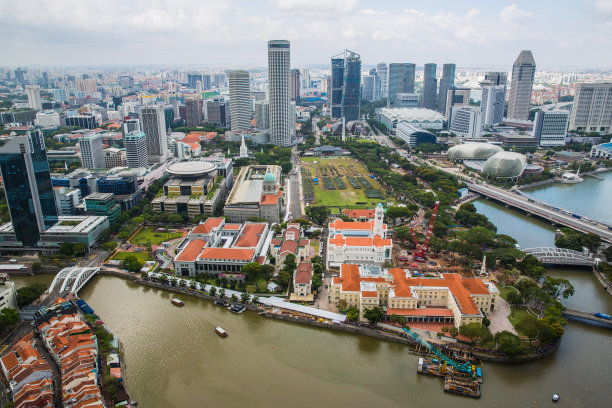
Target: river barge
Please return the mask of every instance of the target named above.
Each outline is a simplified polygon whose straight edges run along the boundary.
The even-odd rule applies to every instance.
[[[172,298],[171,301],[172,304],[180,307],[184,306],[184,302],[181,301],[181,300],[174,298]]]
[[[227,337],[228,335],[226,331],[220,327],[216,327],[215,330],[215,331],[219,336],[223,337]]]

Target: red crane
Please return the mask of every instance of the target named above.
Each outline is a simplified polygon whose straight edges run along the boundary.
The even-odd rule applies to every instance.
[[[413,252],[413,260],[419,262],[425,262],[426,258],[426,254],[428,249],[431,236],[433,232],[434,223],[437,216],[438,209],[439,205],[439,201],[436,201],[433,209],[432,214],[429,225],[423,245],[420,245],[416,234],[411,226],[411,233],[415,248]]]

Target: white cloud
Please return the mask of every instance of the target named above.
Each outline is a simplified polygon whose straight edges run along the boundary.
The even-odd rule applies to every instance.
[[[362,9],[361,11],[361,14],[368,15],[384,15],[388,13],[384,11],[377,11],[370,8],[366,9]]]
[[[520,24],[532,20],[534,17],[533,13],[525,11],[519,8],[516,4],[512,4],[502,9],[499,14],[501,19],[503,23],[510,24]]]
[[[358,4],[358,0],[272,0],[272,2],[278,9],[288,11],[314,11],[327,12],[331,11],[342,12],[354,11]]]
[[[612,15],[612,0],[599,0],[599,1],[594,2],[593,7],[596,12],[601,13],[608,15]]]

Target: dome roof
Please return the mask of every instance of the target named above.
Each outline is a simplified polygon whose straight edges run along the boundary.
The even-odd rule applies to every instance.
[[[454,146],[448,149],[448,154],[451,159],[460,160],[476,159],[477,160],[485,160],[497,153],[504,150],[499,146],[487,143],[466,143],[460,145]]]
[[[273,174],[269,172],[267,173],[266,173],[263,179],[264,182],[275,182],[275,178]]]
[[[483,172],[491,176],[498,178],[512,178],[519,177],[523,172],[526,166],[526,157],[521,154],[513,152],[502,151],[497,153],[486,160],[483,166]]]

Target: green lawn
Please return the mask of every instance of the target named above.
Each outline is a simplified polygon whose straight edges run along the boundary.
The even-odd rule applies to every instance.
[[[501,286],[500,284],[496,284],[497,289],[500,291],[500,295],[503,299],[507,301],[507,297],[510,292],[517,292],[517,290],[515,288],[506,286],[506,287]]]
[[[526,307],[511,307],[511,312],[509,316],[508,315],[508,320],[510,321],[519,334],[520,335],[524,335],[517,329],[516,329],[516,325],[523,319],[532,314],[528,312]]]
[[[130,243],[138,245],[143,245],[148,242],[152,245],[159,245],[163,242],[165,242],[182,236],[182,233],[179,232],[175,233],[167,232],[156,232],[151,228],[142,228],[131,240],[130,238]]]
[[[246,288],[248,293],[265,293],[268,291],[267,288],[267,282],[262,278],[258,279],[258,280],[256,284],[247,285]]]
[[[125,259],[128,255],[132,255],[136,256],[137,259],[141,261],[147,261],[154,260],[151,255],[147,252],[133,252],[121,251],[116,254],[112,259],[115,260],[121,260]]]
[[[344,208],[372,208],[379,202],[386,202],[390,201],[395,203],[394,199],[387,197],[385,199],[367,198],[365,193],[365,189],[353,189],[345,176],[350,175],[357,177],[364,177],[369,181],[373,188],[385,192],[377,181],[369,177],[369,173],[364,165],[356,159],[344,157],[323,158],[317,157],[306,157],[301,159],[304,163],[304,167],[309,170],[311,177],[319,177],[319,184],[314,186],[315,196],[315,205]],[[342,190],[325,190],[323,182],[321,178],[323,174],[320,169],[321,166],[333,166],[341,172],[343,181],[347,188]]]

